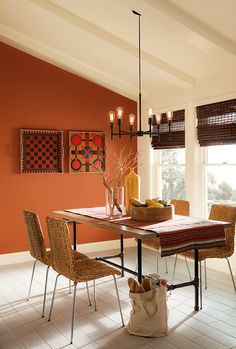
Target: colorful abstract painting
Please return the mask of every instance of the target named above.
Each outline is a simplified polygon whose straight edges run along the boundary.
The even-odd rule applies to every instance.
[[[45,130],[39,130],[21,129],[20,132],[21,161],[21,174],[30,173],[63,173],[63,131]]]
[[[96,167],[100,168],[105,169],[105,134],[101,132],[91,132],[73,131],[69,131],[69,145],[70,149],[69,162],[69,173],[86,173],[97,172]]]

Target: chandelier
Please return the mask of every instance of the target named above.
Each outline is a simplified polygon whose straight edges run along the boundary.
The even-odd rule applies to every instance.
[[[141,38],[140,31],[141,27],[140,24],[141,14],[132,9],[133,14],[138,16],[139,21],[138,44],[138,103],[138,114],[139,128],[136,132],[134,129],[135,117],[134,113],[129,115],[129,130],[122,130],[122,119],[124,111],[122,107],[116,107],[116,114],[113,110],[109,112],[110,126],[111,136],[111,140],[113,140],[113,136],[119,136],[120,139],[123,136],[130,136],[130,141],[135,136],[140,136],[149,135],[150,137],[154,136],[158,136],[158,140],[160,140],[160,127],[163,114],[153,114],[153,110],[150,106],[147,111],[148,117],[148,121],[149,129],[145,131],[142,130],[141,100],[142,99],[141,92]],[[168,122],[169,134],[171,134],[171,124],[173,116],[173,112],[169,110],[166,114],[167,120]],[[116,118],[117,118],[118,131],[115,131],[114,123]],[[153,128],[152,125],[156,125],[155,131]]]

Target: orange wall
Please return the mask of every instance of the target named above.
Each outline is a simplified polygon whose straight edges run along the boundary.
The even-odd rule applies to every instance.
[[[54,210],[69,208],[100,206],[104,205],[104,188],[100,174],[68,174],[68,130],[78,130],[105,131],[107,148],[112,152],[119,150],[125,143],[130,146],[129,139],[110,141],[109,126],[107,112],[118,106],[123,106],[126,112],[136,114],[136,103],[122,96],[20,51],[4,44],[0,44],[0,119],[0,127],[1,131],[0,142],[0,165],[1,220],[0,237],[0,253],[8,253],[29,250],[21,211],[25,208],[38,212],[45,232],[45,216],[50,214]],[[19,137],[19,128],[52,129],[64,130],[65,162],[65,174],[20,174]],[[80,225],[78,231],[78,242],[83,243],[113,239],[119,237],[106,231]],[[136,143],[134,140],[131,146],[136,147]]]

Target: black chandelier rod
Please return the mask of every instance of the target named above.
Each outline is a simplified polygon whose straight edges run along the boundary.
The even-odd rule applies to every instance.
[[[141,135],[142,124],[141,109],[141,14],[137,12],[134,10],[132,10],[133,14],[137,15],[139,19],[139,32],[138,49],[139,67],[138,71],[139,91],[139,102],[138,100],[139,106],[138,108],[139,112],[139,131]]]

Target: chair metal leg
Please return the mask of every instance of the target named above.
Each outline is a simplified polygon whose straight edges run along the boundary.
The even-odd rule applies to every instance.
[[[159,271],[159,261],[158,250],[156,253],[156,271],[158,276],[160,274],[158,273]]]
[[[30,285],[27,298],[27,301],[29,301],[31,290],[33,280],[35,268],[37,260],[35,260],[33,266],[31,277]]]
[[[72,315],[71,330],[71,339],[70,343],[72,344],[73,340],[74,326],[75,320],[75,316],[76,300],[76,294],[77,286],[77,282],[74,282],[74,287],[73,302]]]
[[[48,275],[50,266],[48,266],[46,270],[45,286],[44,292],[43,307],[42,314],[42,318],[44,318],[45,313],[45,309],[46,297],[47,289]]]
[[[54,301],[56,289],[58,279],[60,275],[59,273],[56,278],[54,288],[53,295],[51,303],[50,311],[48,321],[52,320],[51,319],[52,312]]]
[[[88,296],[89,306],[92,306],[90,295],[89,291],[88,282],[86,282],[87,294]]]
[[[202,269],[201,260],[199,263],[200,268],[198,269],[200,269],[199,282],[200,286],[199,284],[200,288],[200,309],[202,309]]]
[[[206,263],[206,259],[204,259],[204,272],[205,280],[204,281],[205,285],[205,289],[207,289],[207,272]]]
[[[166,274],[168,274],[168,260],[166,256],[165,260]]]
[[[95,280],[93,280],[93,284],[94,294],[94,307],[95,311],[97,311],[96,298],[96,289]]]
[[[175,260],[173,270],[172,280],[172,284],[173,284],[175,276],[175,273],[177,261],[178,256],[176,253]]]
[[[69,278],[69,294],[71,294],[71,280]]]
[[[235,281],[233,275],[232,270],[229,259],[227,257],[226,260],[227,260],[230,272],[233,284],[235,293],[236,293],[236,288]]]
[[[186,256],[185,257],[185,261],[189,276],[190,282],[192,279],[191,272],[190,271],[188,262]]]
[[[117,295],[118,303],[121,317],[122,325],[123,328],[124,326],[124,321],[122,311],[120,300],[118,289],[115,275],[113,275],[114,281],[115,286]]]

